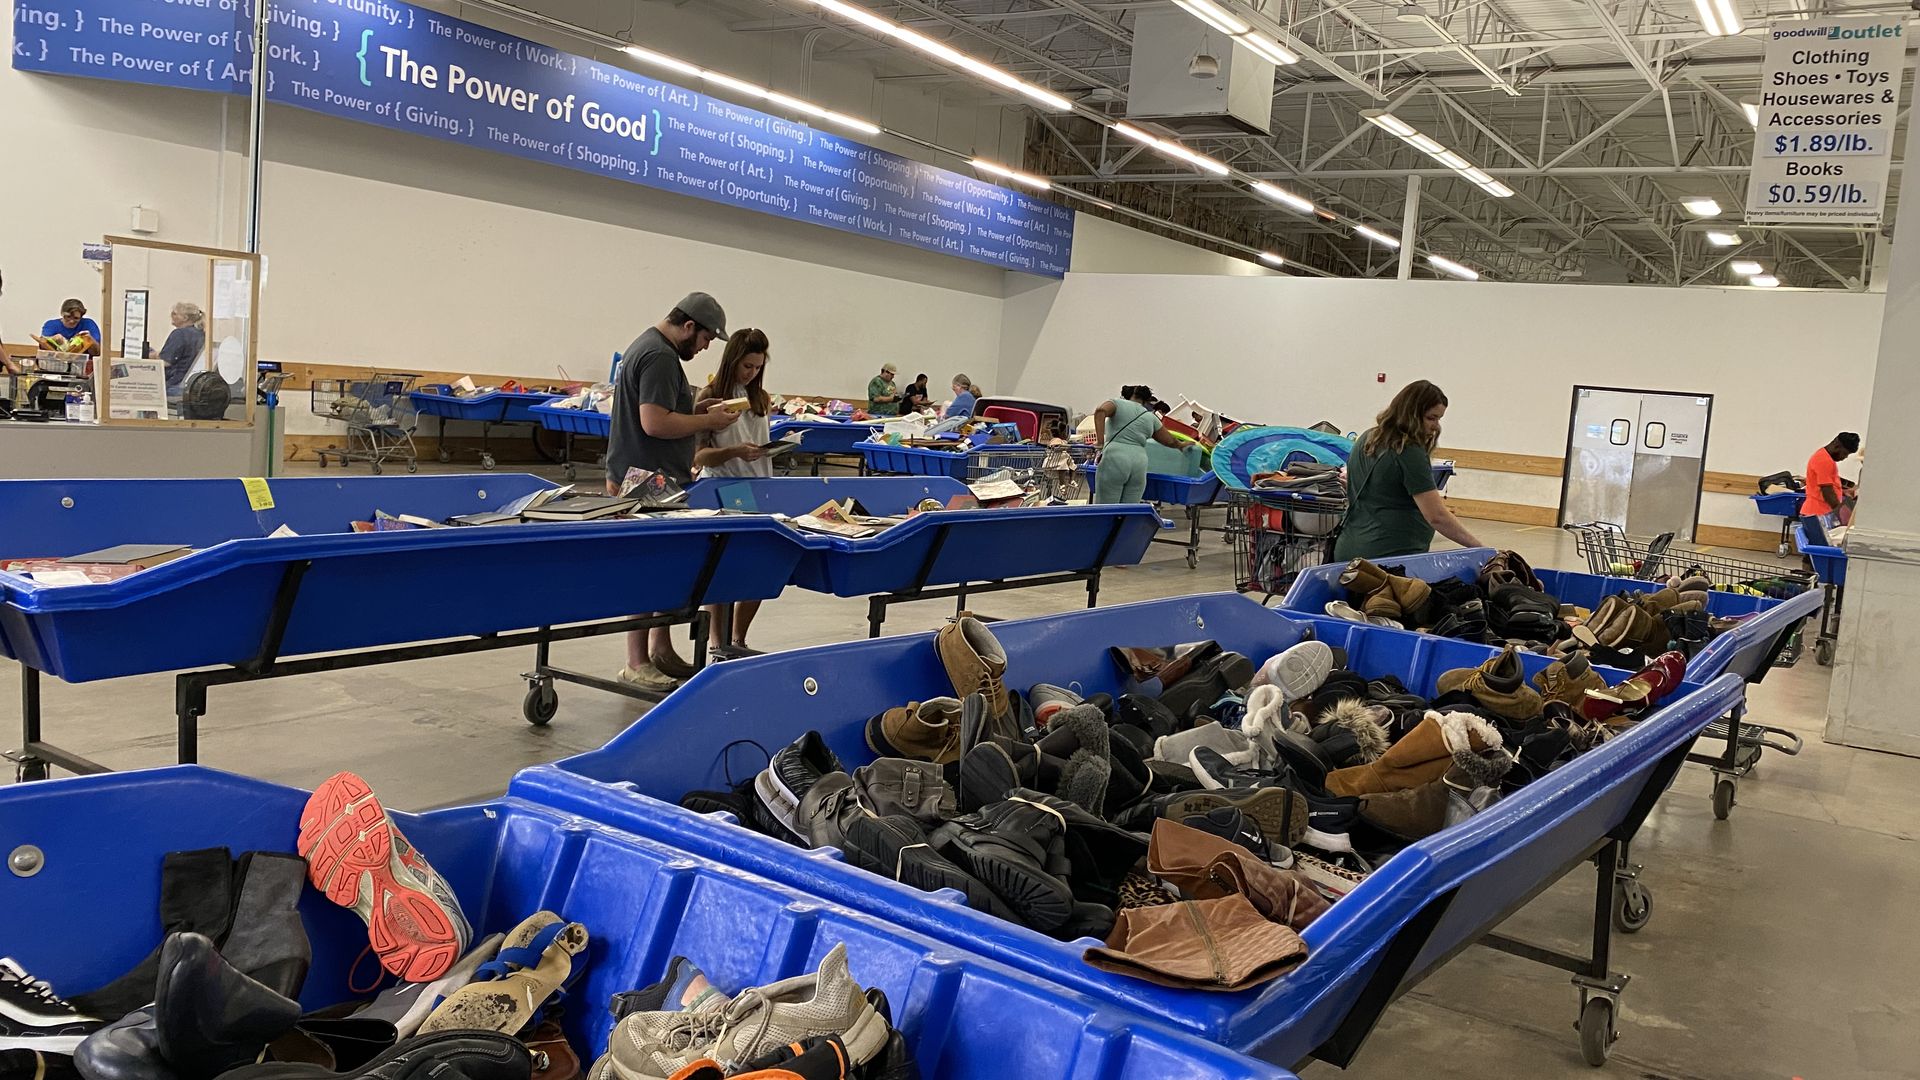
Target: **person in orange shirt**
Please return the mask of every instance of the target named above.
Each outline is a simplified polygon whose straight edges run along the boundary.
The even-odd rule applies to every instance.
[[[1841,432],[1825,446],[1813,452],[1807,466],[1805,496],[1800,511],[1811,542],[1825,544],[1824,528],[1826,516],[1837,513],[1843,507],[1851,509],[1858,496],[1839,476],[1836,465],[1859,451],[1862,439],[1856,432]]]

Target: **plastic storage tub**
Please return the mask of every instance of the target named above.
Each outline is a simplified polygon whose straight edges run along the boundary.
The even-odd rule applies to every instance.
[[[965,907],[956,893],[923,893],[846,865],[835,851],[806,852],[736,826],[727,816],[698,816],[673,805],[688,789],[721,787],[751,775],[765,763],[748,741],[772,751],[814,728],[850,766],[872,759],[862,736],[867,717],[907,701],[950,691],[930,633],[801,650],[710,667],[600,750],[521,772],[509,793],[630,829],[886,918],[1243,1052],[1291,1066],[1331,1039],[1362,1000],[1397,933],[1438,904],[1432,935],[1420,940],[1410,970],[1422,974],[1479,936],[1649,805],[1702,728],[1739,702],[1744,684],[1731,677],[1705,690],[1694,686],[1628,732],[1459,827],[1419,842],[1388,862],[1303,935],[1314,953],[1301,968],[1263,987],[1227,994],[1168,988],[1098,971],[1080,960],[1088,941],[1064,943]],[[1233,594],[1211,594],[997,624],[992,628],[1010,656],[1007,683],[1018,688],[1045,681],[1093,692],[1117,690],[1110,644],[1160,645],[1206,638],[1260,659],[1304,638],[1312,628]],[[1350,624],[1323,628],[1322,637],[1349,650],[1350,666],[1370,677],[1393,673],[1427,694],[1442,671],[1479,664],[1493,653],[1486,647]],[[1525,657],[1529,675],[1548,660]]]
[[[1813,589],[1786,601],[1717,591],[1709,592],[1708,613],[1720,617],[1750,616],[1739,627],[1718,636],[1688,662],[1689,678],[1705,681],[1731,669],[1752,677],[1774,640],[1820,609],[1820,594]],[[1645,593],[1657,591],[1659,586],[1644,580],[1535,568],[1546,592],[1563,602],[1595,610],[1606,597],[1624,592]],[[1382,561],[1383,565],[1401,567],[1406,575],[1430,582],[1453,578],[1471,582],[1495,551],[1492,547],[1447,550]],[[1323,619],[1326,603],[1346,599],[1346,591],[1337,581],[1345,565],[1329,564],[1302,570],[1279,606],[1280,610]]]
[[[1757,511],[1762,515],[1789,518],[1797,518],[1806,497],[1804,493],[1788,491],[1751,495],[1750,499],[1754,502]]]
[[[796,453],[811,455],[859,455],[856,444],[869,440],[886,420],[833,422],[795,418],[774,420],[770,426],[770,439],[779,440],[798,432],[801,437]]]
[[[884,991],[926,1077],[948,1080],[1163,1080],[1286,1080],[1288,1073],[1189,1037],[1103,1009],[1095,1000],[883,921],[669,847],[516,799],[396,818],[403,832],[450,882],[479,935],[507,930],[542,907],[584,924],[591,935],[582,980],[571,989],[563,1025],[586,1065],[603,1051],[613,1022],[606,1008],[611,995],[656,981],[674,955],[687,955],[729,992],[808,971],[837,943],[846,943],[854,979]],[[131,967],[159,941],[156,913],[161,861],[166,852],[226,845],[232,852],[291,849],[306,793],[195,766],[10,787],[0,792],[0,834],[39,849],[38,873],[0,875],[0,909],[21,914],[0,924],[0,950],[66,994],[91,989]],[[315,956],[302,1001],[310,1010],[345,998],[350,966],[366,947],[366,930],[356,917],[307,889],[301,907]]]
[[[0,485],[0,500],[17,537],[33,537],[36,549],[19,555],[67,555],[129,542],[209,544],[189,555],[110,583],[55,587],[0,572],[0,653],[70,682],[243,662],[259,656],[279,593],[291,579],[297,590],[277,655],[291,656],[500,632],[679,609],[723,537],[705,601],[712,602],[774,598],[791,579],[806,547],[791,529],[765,518],[662,519],[435,529],[364,534],[319,531],[371,515],[375,507],[435,515],[491,508],[547,482],[524,476],[446,476],[273,481],[274,511],[251,512],[239,481],[10,481]],[[317,527],[311,535],[267,538],[275,522]],[[530,566],[565,566],[565,574],[535,575]]]
[[[537,392],[492,391],[484,394],[460,396],[453,394],[450,387],[441,384],[435,389],[411,391],[410,397],[419,413],[448,420],[494,423],[540,423],[540,418],[529,411],[533,407],[553,400],[563,395]]]
[[[561,408],[546,404],[538,404],[528,407],[528,413],[546,429],[579,436],[606,438],[610,436],[611,416],[593,409]]]
[[[1143,499],[1148,502],[1169,505],[1192,507],[1209,505],[1221,501],[1222,483],[1210,471],[1195,477],[1183,477],[1157,473],[1148,473]],[[1088,463],[1080,466],[1080,471],[1087,479],[1089,491],[1093,491],[1098,464]]]
[[[869,472],[919,476],[942,476],[965,480],[968,476],[972,453],[965,450],[954,452],[915,447],[895,446],[883,443],[863,440],[854,444],[852,450],[864,456]]]

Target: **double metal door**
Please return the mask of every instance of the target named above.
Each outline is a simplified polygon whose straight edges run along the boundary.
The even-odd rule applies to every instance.
[[[1623,528],[1629,535],[1648,536],[1670,533],[1677,539],[1692,542],[1698,517],[1712,404],[1712,395],[1576,386],[1573,393],[1561,502],[1561,523],[1607,522]]]

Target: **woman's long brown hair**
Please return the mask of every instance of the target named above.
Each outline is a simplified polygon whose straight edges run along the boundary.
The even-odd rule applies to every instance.
[[[1403,387],[1393,398],[1386,409],[1377,415],[1375,428],[1368,435],[1362,447],[1363,453],[1372,454],[1379,452],[1383,446],[1396,453],[1403,452],[1410,441],[1432,452],[1437,444],[1437,438],[1427,436],[1423,417],[1434,407],[1448,405],[1448,398],[1438,386],[1426,380],[1418,380]]]
[[[737,375],[741,360],[746,356],[756,353],[770,355],[769,341],[764,331],[754,328],[743,328],[732,333],[729,337],[720,368],[709,384],[702,392],[702,397],[722,397],[732,394],[738,382]],[[766,367],[764,361],[760,371],[745,387],[745,396],[749,399],[752,411],[759,416],[769,415],[772,400],[763,385]]]

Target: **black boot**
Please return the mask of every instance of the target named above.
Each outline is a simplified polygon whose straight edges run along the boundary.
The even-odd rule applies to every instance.
[[[163,947],[154,1010],[160,1056],[181,1078],[210,1078],[257,1059],[268,1043],[292,1030],[300,1014],[300,1005],[241,973],[223,959],[210,939],[198,934],[171,935]]]
[[[160,1055],[156,1025],[150,1007],[132,1012],[89,1036],[77,1046],[74,1056],[75,1067],[85,1080],[180,1080],[178,1075]]]
[[[307,862],[299,856],[265,851],[243,853],[237,865],[230,934],[220,946],[221,955],[235,969],[283,997],[297,999],[311,960],[311,948],[297,907],[307,880]]]
[[[233,861],[225,847],[168,853],[164,859],[160,887],[159,918],[162,942],[171,934],[186,932],[200,933],[217,942],[226,936],[231,925]],[[125,975],[96,990],[69,998],[70,1003],[84,1015],[112,1021],[153,1002],[161,949],[161,945]]]
[[[409,1078],[458,1077],[468,1080],[528,1080],[532,1073],[532,1056],[524,1044],[512,1037],[492,1032],[463,1030],[432,1033],[408,1039],[359,1068],[336,1073],[319,1066],[295,1062],[272,1062],[247,1065],[225,1074],[220,1080],[405,1080]]]

